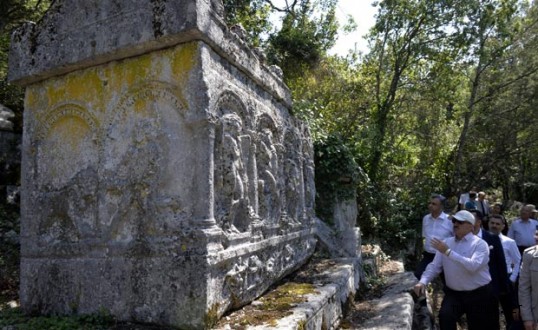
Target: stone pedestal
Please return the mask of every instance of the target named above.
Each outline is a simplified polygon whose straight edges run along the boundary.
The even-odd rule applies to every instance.
[[[188,328],[206,328],[226,311],[246,304],[262,294],[273,283],[300,266],[312,255],[315,244],[312,224],[314,193],[313,151],[307,128],[289,115],[290,95],[276,68],[268,68],[222,20],[222,2],[214,0],[137,1],[73,0],[56,2],[38,25],[28,24],[13,34],[9,74],[11,81],[26,86],[22,172],[21,259],[21,305],[24,311],[48,314],[92,313],[107,310],[119,319],[165,324]]]

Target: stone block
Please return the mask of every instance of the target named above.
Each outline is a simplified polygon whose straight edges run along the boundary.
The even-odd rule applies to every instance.
[[[338,329],[345,309],[359,287],[360,264],[358,258],[339,258],[331,259],[314,260],[292,277],[290,281],[274,289],[242,310],[233,313],[220,321],[215,329],[222,330],[242,328],[255,330],[274,329],[287,329],[291,330],[300,329],[316,330],[329,329]],[[284,303],[278,304],[279,299],[286,301],[288,297],[281,292],[291,291],[294,298],[299,298],[300,302],[290,304],[286,309]],[[299,289],[294,291],[295,286],[310,288],[301,293]],[[273,308],[267,304],[277,305],[279,308]]]
[[[251,302],[274,283],[306,262],[315,249],[313,148],[306,125],[290,116],[290,91],[221,20],[221,1],[196,0],[156,1],[71,1],[57,1],[37,25],[28,25],[13,35],[10,57],[10,78],[26,87],[22,157],[21,226],[21,306],[24,311],[51,314],[84,314],[107,310],[121,320],[140,321],[189,328],[208,328],[226,311]]]
[[[375,316],[367,320],[361,325],[361,329],[373,330],[412,329],[414,312],[414,301],[410,291],[416,283],[416,279],[412,272],[404,272],[403,265],[400,261],[400,270],[395,274],[389,276],[386,287],[381,297],[370,301],[369,303],[375,311]]]

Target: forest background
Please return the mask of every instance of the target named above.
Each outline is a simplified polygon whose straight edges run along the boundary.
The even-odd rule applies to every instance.
[[[358,224],[366,241],[376,241],[397,251],[420,244],[421,218],[427,211],[427,200],[432,193],[440,193],[449,198],[448,212],[456,206],[458,195],[475,185],[509,208],[515,201],[538,204],[538,120],[536,111],[538,99],[538,4],[529,1],[507,0],[381,0],[374,3],[376,10],[375,24],[367,35],[368,48],[362,52],[351,52],[346,55],[329,55],[339,35],[352,31],[357,25],[351,18],[343,25],[336,20],[337,0],[224,0],[227,25],[241,24],[248,33],[248,43],[265,51],[267,63],[279,65],[292,92],[294,115],[309,123],[315,146],[317,213],[324,221],[331,222],[331,206],[336,200],[356,197],[359,207]],[[38,21],[53,0],[1,0],[0,5],[0,103],[15,111],[15,130],[22,131],[24,91],[6,81],[10,32],[25,21]],[[18,210],[0,205],[0,231],[18,230]],[[0,266],[15,262],[17,257],[9,257],[5,250],[16,251],[19,247],[3,245],[0,257]]]

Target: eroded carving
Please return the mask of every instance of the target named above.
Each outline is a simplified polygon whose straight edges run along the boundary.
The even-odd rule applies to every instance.
[[[113,112],[107,128],[102,152],[103,156],[102,173],[103,188],[100,200],[100,219],[106,239],[129,241],[141,235],[160,235],[175,227],[189,212],[184,201],[192,186],[189,181],[194,175],[188,152],[192,146],[188,145],[190,130],[185,127],[184,118],[185,107],[174,87],[161,82],[150,82],[126,92]]]
[[[218,111],[221,115],[216,131],[214,150],[214,159],[215,165],[214,180],[215,202],[215,218],[219,227],[228,232],[245,232],[254,218],[254,211],[250,203],[249,188],[251,181],[249,177],[249,168],[253,161],[254,154],[251,136],[247,134],[245,129],[247,125],[240,115],[245,113],[246,109],[238,99],[227,92],[220,100]]]
[[[285,220],[292,223],[297,222],[302,222],[303,219],[304,203],[302,160],[302,148],[300,140],[292,127],[286,133],[284,141],[285,154],[284,167],[284,177],[285,183],[284,187],[285,201]]]
[[[81,105],[74,103],[65,103],[56,106],[40,119],[35,136],[37,149],[36,158],[36,180],[38,188],[43,193],[36,201],[36,208],[41,216],[36,233],[42,240],[48,244],[63,242],[71,243],[96,235],[95,216],[94,212],[96,205],[98,151],[97,142],[97,132],[99,124],[95,117]]]
[[[272,224],[276,224],[280,218],[281,208],[281,204],[279,182],[279,163],[276,145],[278,141],[278,132],[272,118],[267,115],[263,115],[260,119],[258,124],[259,140],[257,151],[258,186],[259,206],[258,213],[261,218]]]
[[[316,215],[314,213],[315,205],[315,196],[316,192],[315,187],[315,175],[314,154],[314,150],[310,135],[309,129],[305,124],[302,128],[303,134],[303,140],[302,144],[303,148],[302,152],[303,164],[304,192],[305,198],[304,200],[307,218],[312,218]]]
[[[67,103],[55,107],[41,120],[36,132],[37,142],[37,161],[38,183],[43,190],[55,190],[70,185],[69,183],[79,172],[89,168],[94,168],[98,162],[97,131],[99,125],[96,119],[83,106],[73,103]]]

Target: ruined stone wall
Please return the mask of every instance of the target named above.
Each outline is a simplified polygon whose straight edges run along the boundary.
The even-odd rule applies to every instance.
[[[314,187],[313,150],[306,126],[290,115],[290,94],[279,76],[260,62],[259,57],[222,23],[220,1],[144,1],[137,4],[111,1],[71,1],[57,1],[38,26],[28,25],[14,34],[10,59],[10,78],[26,87],[22,173],[21,250],[21,306],[26,312],[55,313],[93,313],[105,308],[121,320],[133,320],[193,328],[206,327],[227,310],[246,304],[264,292],[269,286],[304,263],[314,251],[313,220]]]

